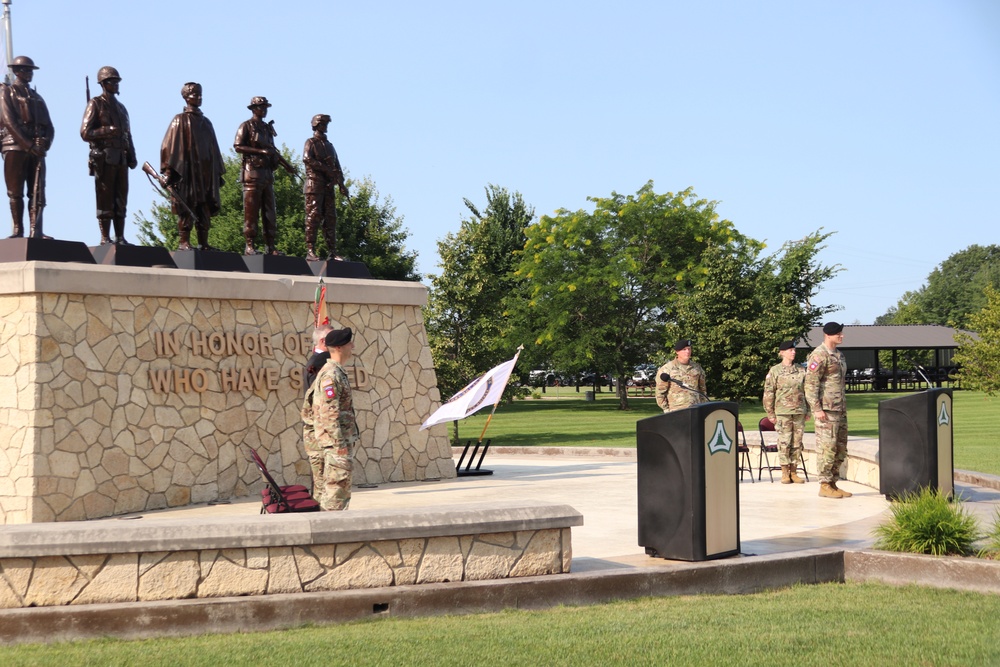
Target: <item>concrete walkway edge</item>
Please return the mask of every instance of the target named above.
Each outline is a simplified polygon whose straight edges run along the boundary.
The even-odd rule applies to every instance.
[[[966,558],[924,556],[883,552],[815,549],[795,553],[651,567],[514,579],[445,583],[330,592],[156,602],[27,608],[0,611],[0,643],[41,643],[108,637],[128,639],[198,635],[209,631],[219,633],[279,630],[311,624],[333,624],[379,617],[416,617],[497,612],[507,609],[545,609],[560,605],[586,605],[648,597],[706,594],[746,594],[796,585],[851,581],[878,581],[895,585],[911,584],[1000,594],[1000,562]]]

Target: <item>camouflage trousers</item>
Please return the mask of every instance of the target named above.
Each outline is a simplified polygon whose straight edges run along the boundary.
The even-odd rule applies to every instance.
[[[803,438],[805,415],[776,415],[775,428],[778,438],[778,452],[780,465],[799,465],[800,457],[803,447]]]
[[[848,426],[846,413],[825,411],[826,422],[815,420],[815,430],[817,450],[817,466],[820,483],[834,483],[840,479],[840,469],[847,456],[847,444]]]
[[[319,451],[309,451],[308,456],[313,476],[313,496],[320,504],[322,510],[326,511],[347,510],[351,499],[351,494],[353,463],[353,447],[325,448]]]

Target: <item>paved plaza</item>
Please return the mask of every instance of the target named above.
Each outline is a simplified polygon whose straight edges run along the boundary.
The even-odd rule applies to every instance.
[[[536,453],[507,454],[490,451],[481,466],[495,474],[436,481],[384,484],[374,488],[354,488],[351,510],[445,508],[476,502],[525,500],[570,505],[584,516],[584,526],[572,529],[573,572],[629,567],[657,567],[672,562],[647,556],[637,541],[637,499],[635,450],[620,451],[546,448]],[[739,485],[740,552],[745,556],[787,553],[822,547],[861,549],[873,544],[872,530],[888,516],[888,503],[877,489],[846,481],[838,484],[855,495],[849,499],[820,499],[815,475],[803,485],[770,482],[766,469],[760,482],[751,482],[748,475]],[[980,517],[985,527],[991,524],[1000,500],[1000,490],[956,482],[956,491],[966,502],[966,507]],[[205,505],[145,513],[149,517],[254,514],[260,510],[259,499],[247,498],[220,505]]]

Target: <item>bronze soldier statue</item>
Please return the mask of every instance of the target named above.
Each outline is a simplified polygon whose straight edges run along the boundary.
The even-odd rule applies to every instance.
[[[248,106],[254,116],[239,126],[234,142],[234,150],[242,156],[241,183],[243,183],[245,255],[256,255],[255,243],[257,234],[258,220],[262,221],[266,255],[281,255],[275,246],[277,233],[274,188],[274,171],[279,165],[294,176],[295,170],[281,155],[274,143],[275,131],[272,123],[264,123],[268,108],[272,106],[264,96],[254,96]]]
[[[13,222],[12,238],[23,236],[24,193],[26,185],[30,222],[30,237],[35,238],[51,238],[43,234],[42,213],[45,203],[45,157],[54,139],[54,131],[46,104],[40,95],[29,86],[36,66],[30,57],[18,56],[9,64],[16,80],[10,85],[3,85],[0,97],[0,151],[3,155],[5,180],[10,203]]]
[[[101,234],[101,245],[112,243],[109,235],[112,221],[114,225],[114,244],[128,244],[124,237],[124,232],[129,183],[127,170],[136,168],[137,162],[127,110],[115,97],[119,93],[120,75],[115,67],[105,66],[98,71],[97,80],[104,93],[89,100],[83,118],[81,129],[81,138],[90,144],[89,170],[95,181],[97,213]]]
[[[313,116],[311,123],[315,134],[306,141],[303,152],[303,160],[305,167],[305,231],[307,254],[305,259],[314,261],[319,259],[315,252],[315,244],[318,227],[322,228],[328,251],[328,259],[336,259],[336,231],[337,219],[335,186],[339,187],[340,193],[345,197],[349,196],[341,167],[336,151],[327,137],[327,131],[331,118],[326,113]]]
[[[161,144],[161,172],[173,199],[173,212],[178,215],[179,250],[191,250],[190,234],[193,228],[197,231],[197,241],[202,250],[215,250],[207,243],[212,216],[218,214],[221,208],[219,189],[223,182],[225,166],[212,124],[201,112],[202,86],[194,82],[184,83],[181,93],[187,104],[183,112],[174,117]]]

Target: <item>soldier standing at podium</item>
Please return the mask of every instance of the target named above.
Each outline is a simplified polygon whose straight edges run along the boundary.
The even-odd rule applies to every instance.
[[[686,408],[707,401],[703,396],[707,393],[704,369],[697,363],[691,360],[692,352],[692,344],[690,339],[680,339],[674,346],[675,358],[659,368],[656,375],[656,401],[664,413]],[[669,376],[670,380],[662,379],[665,374]]]
[[[843,341],[843,325],[836,322],[828,322],[823,326],[824,342],[815,348],[809,357],[804,385],[807,402],[814,417],[816,441],[818,450],[818,473],[821,481],[819,493],[820,497],[837,498],[851,497],[851,493],[837,488],[840,469],[847,455],[847,442],[848,428],[846,410],[846,358],[837,348]]]
[[[805,369],[794,363],[796,353],[793,341],[784,341],[779,346],[779,355],[783,361],[770,369],[765,379],[763,405],[768,418],[774,423],[778,438],[779,461],[782,471],[781,483],[786,484],[794,483],[801,484],[805,481],[796,474],[803,446],[803,436],[806,414],[808,410],[804,390]]]

